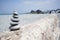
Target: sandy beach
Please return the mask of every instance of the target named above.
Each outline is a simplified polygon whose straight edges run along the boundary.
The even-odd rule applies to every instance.
[[[20,22],[19,23],[20,27],[21,27],[28,24],[32,23],[41,19],[49,15],[50,14],[23,14],[19,15],[19,18]],[[9,29],[10,24],[12,16],[13,15],[0,15],[0,32],[8,31]],[[60,21],[60,14],[57,14],[59,19]],[[60,23],[60,22],[59,21],[59,23]]]
[[[56,14],[51,15],[51,14],[27,14],[27,17],[25,13],[23,16],[22,15],[19,15],[19,19],[20,19],[19,25],[20,24],[19,26],[20,26],[21,29],[17,31],[13,31],[11,33],[8,28],[9,26],[8,26],[10,22],[10,19],[12,17],[12,15],[4,15],[5,16],[1,15],[2,18],[1,18],[1,22],[0,23],[1,25],[0,25],[0,32],[3,32],[1,33],[0,38],[1,40],[31,40],[32,37],[32,40],[59,40],[59,37],[60,37],[59,35],[60,35],[60,28],[59,28],[59,22],[60,20],[59,19],[60,17],[59,17],[59,14],[57,15]],[[5,19],[6,21],[3,20],[3,17],[5,17]],[[2,24],[1,23],[3,23],[4,22],[4,25]],[[8,18],[6,18],[7,16]],[[1,27],[2,25],[3,27]],[[45,15],[43,16],[43,15]],[[1,29],[1,28],[3,28]],[[55,30],[53,31],[53,30]],[[39,35],[41,35],[39,36]],[[2,17],[3,16],[3,17]],[[22,18],[21,18],[22,17]],[[58,18],[59,17],[59,18]],[[14,37],[13,37],[14,36]]]

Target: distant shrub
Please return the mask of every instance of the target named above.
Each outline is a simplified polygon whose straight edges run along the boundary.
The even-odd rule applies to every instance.
[[[38,14],[43,12],[40,10],[36,10],[37,15]]]

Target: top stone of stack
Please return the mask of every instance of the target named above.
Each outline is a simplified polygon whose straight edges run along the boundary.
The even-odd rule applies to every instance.
[[[15,9],[13,12],[14,15],[18,15],[18,13]]]

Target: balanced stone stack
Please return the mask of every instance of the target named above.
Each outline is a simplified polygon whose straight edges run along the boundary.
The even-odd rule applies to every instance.
[[[9,26],[10,31],[15,31],[20,29],[18,23],[19,23],[18,14],[16,11],[14,11],[13,16],[11,20],[10,26],[11,24],[10,28]]]

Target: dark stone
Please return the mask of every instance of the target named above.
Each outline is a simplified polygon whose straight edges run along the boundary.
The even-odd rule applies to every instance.
[[[10,29],[10,31],[16,31],[20,29],[21,28],[16,28],[18,29]]]
[[[11,19],[12,22],[19,22],[19,20],[15,20]]]
[[[12,14],[17,16],[19,14],[14,13]]]
[[[17,18],[19,17],[13,16],[13,18]]]

